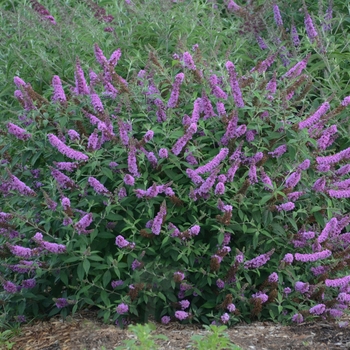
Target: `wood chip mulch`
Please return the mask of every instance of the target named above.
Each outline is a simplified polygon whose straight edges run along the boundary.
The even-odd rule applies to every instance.
[[[103,324],[96,316],[95,312],[88,311],[77,313],[72,317],[68,317],[64,320],[57,316],[47,321],[24,325],[18,335],[9,340],[14,344],[11,350],[100,350],[104,348],[108,350],[113,350],[118,346],[124,346],[123,339],[135,339],[135,335],[126,330],[122,330],[114,325]],[[255,322],[251,324],[240,324],[227,330],[231,341],[245,350],[321,350],[350,349],[350,325],[339,328],[339,322],[333,323],[323,322],[304,324],[293,326],[287,326],[266,322]],[[167,325],[157,324],[156,334],[162,334],[168,337],[168,341],[158,340],[156,350],[178,350],[193,349],[190,344],[192,335],[200,334],[205,335],[207,331],[197,325],[182,325],[178,323],[171,323]],[[2,349],[0,343],[0,350],[7,350],[7,347]]]

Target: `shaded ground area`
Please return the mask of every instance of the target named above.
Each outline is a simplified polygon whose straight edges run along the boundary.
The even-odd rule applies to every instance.
[[[83,313],[69,317],[64,321],[58,317],[45,322],[38,322],[31,325],[26,325],[21,328],[21,333],[10,341],[16,344],[11,349],[16,350],[99,350],[104,346],[106,350],[112,350],[117,346],[123,345],[123,339],[130,339],[135,336],[126,330],[122,330],[112,325],[106,325],[97,319],[92,312]],[[350,325],[340,328],[338,323],[321,322],[291,326],[283,326],[276,324],[264,322],[256,322],[250,325],[241,324],[229,329],[228,333],[232,341],[246,350],[293,350],[300,349],[309,350],[320,349],[324,350],[343,349],[350,349]],[[182,325],[175,323],[171,323],[167,325],[157,325],[156,334],[165,334],[169,340],[157,342],[159,350],[166,349],[190,349],[190,338],[196,334],[207,334],[200,326]]]

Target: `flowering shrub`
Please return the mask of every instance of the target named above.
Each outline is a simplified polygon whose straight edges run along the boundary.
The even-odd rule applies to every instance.
[[[77,58],[73,85],[69,86],[57,75],[52,76],[51,101],[34,90],[29,82],[15,76],[15,96],[22,107],[20,119],[3,122],[0,177],[0,219],[2,264],[0,279],[6,314],[9,319],[26,314],[43,315],[65,314],[90,305],[98,305],[100,317],[122,324],[134,320],[145,321],[150,314],[163,323],[173,321],[231,324],[256,317],[299,322],[312,317],[340,317],[350,301],[349,276],[346,267],[350,259],[347,206],[338,198],[349,198],[350,149],[335,143],[339,124],[350,101],[350,97],[340,96],[340,102],[328,97],[304,102],[312,79],[305,73],[310,56],[306,53],[285,68],[276,54],[269,54],[243,75],[234,57],[218,65],[201,54],[199,45],[195,46],[193,56],[189,50],[176,53],[171,65],[161,63],[153,50],[145,67],[130,79],[117,73],[123,51],[117,48],[110,57],[95,43],[93,50],[100,70],[85,70]],[[304,19],[309,40],[317,42],[318,35],[308,11]],[[279,8],[274,5],[272,10],[278,27],[284,26]],[[242,15],[244,9],[230,0],[227,9]]]

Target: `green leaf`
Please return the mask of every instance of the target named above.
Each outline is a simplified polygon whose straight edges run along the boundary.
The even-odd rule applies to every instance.
[[[81,282],[84,278],[84,273],[85,275],[84,271],[83,262],[80,262],[77,268],[77,272],[78,278]]]
[[[109,270],[108,270],[104,273],[102,283],[103,283],[103,287],[105,287],[105,289],[110,282],[111,280],[111,274]]]
[[[109,178],[111,180],[113,180],[114,179],[112,171],[108,168],[102,168],[101,170],[103,174]]]
[[[90,267],[90,261],[87,259],[86,258],[83,262],[83,267],[86,274],[87,275],[88,275]]]
[[[110,305],[110,301],[108,297],[108,293],[104,290],[102,290],[100,294],[102,300],[107,307],[111,306]]]

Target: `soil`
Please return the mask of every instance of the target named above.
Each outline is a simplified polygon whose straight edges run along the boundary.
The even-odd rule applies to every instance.
[[[19,334],[9,340],[14,344],[12,350],[99,350],[103,349],[112,350],[116,347],[124,345],[123,340],[135,338],[134,334],[125,329],[123,330],[113,325],[107,325],[102,323],[92,311],[76,314],[72,317],[68,317],[64,320],[58,317],[54,317],[48,321],[35,323],[21,327]],[[347,320],[342,318],[341,322],[329,322],[305,323],[293,326],[287,326],[266,322],[255,322],[251,324],[239,324],[227,330],[231,341],[245,350],[317,350],[350,349],[350,324],[340,328],[339,324],[345,325]],[[174,322],[167,325],[157,324],[156,334],[162,334],[168,337],[167,341],[157,339],[157,350],[170,350],[191,349],[190,338],[194,335],[200,334],[205,335],[207,331],[200,326],[190,325],[183,325]],[[9,349],[6,347],[2,348],[0,343],[1,350]]]

